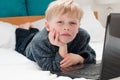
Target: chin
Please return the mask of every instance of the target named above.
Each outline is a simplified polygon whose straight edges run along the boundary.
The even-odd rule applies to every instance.
[[[59,41],[61,41],[61,42],[66,44],[72,41],[73,40],[65,40],[63,39]]]
[[[69,43],[74,40],[75,36],[67,37],[60,36],[59,39],[61,42],[66,44]]]

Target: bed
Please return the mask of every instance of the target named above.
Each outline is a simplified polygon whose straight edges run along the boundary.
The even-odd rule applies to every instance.
[[[18,25],[28,22],[32,22],[33,25],[37,28],[41,30],[44,26],[44,16],[25,16],[21,17],[16,17],[4,18],[0,18],[0,75],[1,75],[0,79],[3,80],[41,80],[39,79],[46,80],[87,80],[89,79],[82,78],[70,79],[72,78],[65,76],[67,77],[59,76],[59,77],[55,74],[51,74],[50,71],[42,71],[38,65],[34,62],[28,59],[19,53],[14,50],[15,46],[15,37],[14,33],[17,26],[18,28]],[[87,7],[88,8],[84,9],[84,15],[82,20],[81,23],[80,27],[81,27],[87,30],[91,37],[90,44],[90,45],[96,52],[96,57],[97,63],[100,63],[102,59],[103,44],[104,40],[104,29],[100,23],[96,18],[93,13],[91,9]]]

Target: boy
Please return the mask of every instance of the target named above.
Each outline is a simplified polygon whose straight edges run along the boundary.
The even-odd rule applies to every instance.
[[[20,44],[19,41],[22,41],[22,39],[18,41],[17,43],[16,49],[19,53],[21,49],[25,49],[25,51],[23,50],[25,52],[22,52],[23,54],[24,55],[30,59],[38,63],[38,64],[43,70],[47,70],[54,71],[64,70],[64,68],[67,68],[74,65],[88,63],[96,63],[95,57],[96,57],[94,50],[90,47],[88,43],[89,43],[90,37],[88,33],[84,30],[80,28],[79,27],[80,21],[82,17],[83,13],[83,12],[76,3],[73,2],[73,0],[56,0],[50,4],[46,11],[46,23],[45,21],[46,26],[45,27],[42,31],[38,32],[38,30],[32,28],[30,29],[28,34],[29,36],[24,40],[24,44],[22,44],[22,46],[24,47],[19,47]],[[19,34],[20,29],[17,29],[15,34]]]

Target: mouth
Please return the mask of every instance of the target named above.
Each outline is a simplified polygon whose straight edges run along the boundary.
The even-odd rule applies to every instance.
[[[70,37],[71,35],[67,33],[63,33],[62,35],[61,33],[61,36]]]

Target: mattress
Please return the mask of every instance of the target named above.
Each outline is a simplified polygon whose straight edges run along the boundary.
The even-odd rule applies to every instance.
[[[34,62],[30,60],[24,56],[17,52],[11,49],[0,48],[0,75],[1,75],[0,79],[3,80],[41,80],[39,79],[46,80],[88,80],[90,79],[81,78],[71,79],[70,77],[64,76],[59,76],[59,77],[55,74],[50,73],[50,71],[42,71],[40,67]],[[94,42],[90,43],[91,47],[95,50],[96,54],[96,57],[97,63],[100,63],[102,58],[103,42],[95,42],[93,43]]]

